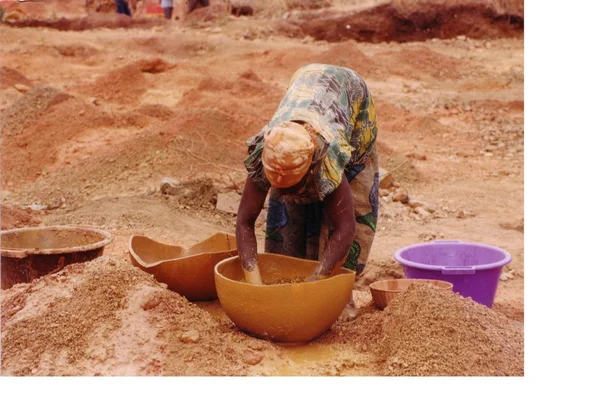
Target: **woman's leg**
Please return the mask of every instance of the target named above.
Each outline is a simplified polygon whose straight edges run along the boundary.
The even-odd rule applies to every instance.
[[[163,8],[164,17],[167,19],[171,19],[172,17],[173,7],[169,7],[167,8]]]

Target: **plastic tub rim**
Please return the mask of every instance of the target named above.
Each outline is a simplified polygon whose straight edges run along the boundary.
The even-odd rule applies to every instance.
[[[470,242],[466,242],[455,240],[449,240],[447,241],[435,241],[407,246],[398,250],[394,253],[394,257],[397,262],[404,266],[434,271],[442,271],[444,268],[449,269],[462,269],[471,268],[477,271],[498,268],[508,264],[512,261],[512,256],[505,250],[501,248],[480,243]],[[451,267],[444,265],[436,265],[424,264],[407,260],[401,256],[401,253],[418,248],[425,247],[430,247],[434,244],[441,245],[450,245],[457,244],[468,245],[485,248],[496,251],[504,255],[503,259],[496,262],[480,265],[475,265]]]
[[[195,258],[193,257],[212,255],[216,256],[237,251],[237,248],[216,252],[209,252],[199,253],[191,255],[157,261],[153,263],[147,263],[141,259],[141,258],[133,249],[132,244],[134,239],[140,237],[148,239],[156,243],[159,243],[165,245],[179,247],[184,247],[182,246],[176,245],[159,242],[147,236],[143,235],[131,235],[129,241],[129,252],[140,265],[144,268],[148,269],[153,268],[157,266],[166,262],[180,261],[186,259]],[[222,232],[218,232],[204,240],[207,240],[219,234],[223,234],[233,236],[233,235]],[[195,244],[203,243],[199,242]]]
[[[382,292],[393,293],[404,293],[405,289],[398,290],[394,290],[382,289],[376,287],[378,283],[381,284],[386,282],[395,281],[409,281],[417,283],[423,283],[423,281],[429,282],[434,281],[439,282],[444,284],[448,284],[451,286],[448,288],[444,287],[443,289],[453,289],[453,284],[447,281],[436,279],[412,278],[398,278],[394,279],[387,279],[383,280],[375,281],[368,285],[370,289]]]
[[[286,286],[295,285],[299,283],[313,286],[318,283],[324,280],[328,280],[335,279],[342,275],[353,274],[355,275],[355,271],[342,267],[341,267],[339,272],[335,275],[323,279],[312,281],[307,281],[295,283],[281,283],[275,284],[263,285],[261,286],[270,287]],[[239,255],[235,255],[224,259],[219,262],[215,265],[214,270],[215,275],[219,275],[220,278],[230,282],[234,282],[241,285],[246,286],[257,286],[257,285],[249,283],[242,281],[235,280],[227,277],[220,272],[219,269],[220,266],[235,259],[239,259],[241,257]],[[260,254],[265,254],[276,255],[281,258],[288,259],[294,259],[294,257],[284,256],[279,254],[269,253],[257,253]],[[339,273],[343,270],[343,273]]]
[[[1,255],[5,257],[19,258],[23,258],[34,255],[51,255],[84,252],[104,248],[114,240],[114,236],[111,232],[93,227],[87,226],[65,225],[52,225],[50,226],[45,226],[16,228],[2,231],[1,236],[24,232],[29,232],[49,230],[62,231],[84,231],[94,233],[99,235],[100,239],[93,243],[85,245],[47,249],[33,248],[27,248],[1,247]]]

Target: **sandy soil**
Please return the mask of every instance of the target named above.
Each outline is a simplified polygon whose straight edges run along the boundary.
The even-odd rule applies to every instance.
[[[191,312],[181,301],[170,299],[166,307],[181,307],[187,319],[199,318],[196,331],[214,330],[214,337],[230,338],[232,359],[216,370],[199,359],[204,347],[197,347],[188,360],[171,366],[159,357],[185,352],[164,337],[133,337],[133,330],[160,333],[160,318],[140,314],[139,305],[153,289],[166,298],[172,293],[140,276],[128,262],[127,241],[131,234],[144,234],[156,240],[189,246],[219,231],[234,232],[234,216],[215,210],[214,201],[163,195],[158,188],[164,176],[187,182],[210,177],[216,191],[235,190],[243,180],[244,139],[256,133],[271,117],[293,72],[305,63],[323,62],[348,66],[364,76],[373,93],[380,123],[380,164],[393,173],[397,185],[381,190],[380,222],[369,264],[354,289],[364,312],[374,313],[367,284],[377,279],[403,276],[391,254],[404,245],[441,238],[488,243],[506,249],[514,256],[498,287],[493,318],[505,317],[518,324],[524,322],[523,207],[523,41],[518,32],[489,29],[471,37],[446,35],[417,41],[325,41],[286,33],[269,17],[259,15],[197,23],[193,19],[144,27],[68,30],[0,25],[0,73],[2,229],[31,225],[78,224],[105,228],[117,236],[100,261],[125,268],[144,284],[122,288],[122,302],[104,311],[115,326],[80,326],[100,345],[92,353],[72,353],[74,343],[89,343],[80,335],[45,352],[35,346],[32,355],[18,360],[11,343],[19,332],[45,327],[47,305],[74,298],[69,288],[86,287],[93,276],[75,268],[60,275],[70,283],[45,294],[42,285],[58,285],[61,280],[25,285],[2,293],[2,374],[191,374],[305,374],[367,375],[382,374],[441,374],[453,371],[404,369],[350,343],[325,339],[296,349],[252,339],[232,328],[216,302],[194,304]],[[5,302],[10,300],[22,304],[46,304],[39,311],[25,313],[17,307],[9,316]],[[84,11],[65,7],[65,17],[80,18]],[[189,340],[174,335],[174,343],[195,345],[195,332]],[[519,368],[503,368],[497,374],[519,374]],[[149,357],[166,342],[168,351]],[[259,246],[262,242],[264,222],[259,225]],[[331,331],[337,334],[345,328],[337,323]],[[134,357],[138,362],[129,365],[122,361]],[[81,323],[62,316],[66,323]],[[289,16],[301,22],[302,14]]]

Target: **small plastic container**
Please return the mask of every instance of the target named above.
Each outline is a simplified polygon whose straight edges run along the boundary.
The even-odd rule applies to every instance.
[[[405,291],[413,284],[430,284],[441,289],[451,290],[453,286],[451,283],[443,281],[435,280],[409,279],[393,279],[391,280],[387,280],[374,282],[369,285],[373,301],[379,309],[385,309],[391,300],[399,294]]]

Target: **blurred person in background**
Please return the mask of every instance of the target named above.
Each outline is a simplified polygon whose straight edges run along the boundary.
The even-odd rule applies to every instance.
[[[160,4],[162,9],[163,9],[163,13],[165,18],[170,20],[172,18],[173,8],[173,0],[158,0],[159,4]]]
[[[129,7],[128,0],[115,0],[115,2],[117,9],[117,13],[120,14],[124,14],[131,17],[131,12]]]

